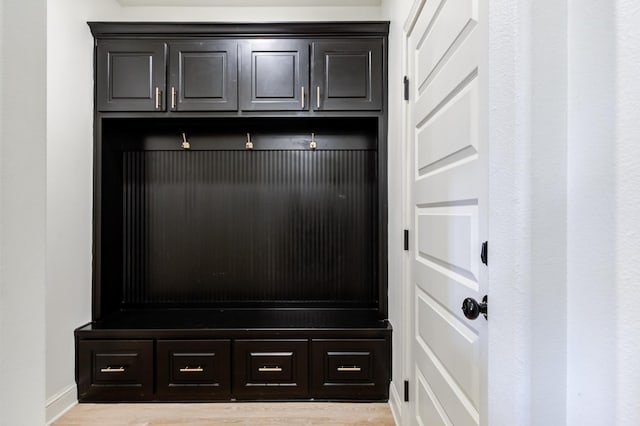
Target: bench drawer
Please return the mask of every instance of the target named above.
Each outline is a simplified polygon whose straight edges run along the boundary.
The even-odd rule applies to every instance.
[[[157,340],[157,394],[159,399],[176,400],[195,400],[228,399],[230,394],[230,340]]]
[[[78,397],[80,401],[108,401],[149,400],[153,398],[153,340],[84,340],[79,342],[79,368]]]
[[[314,367],[311,372],[311,393],[313,397],[344,399],[376,399],[388,397],[388,387],[389,374],[388,367],[389,363],[388,346],[384,339],[361,340],[348,340],[311,340],[311,362]]]
[[[237,398],[261,399],[306,397],[308,392],[307,350],[308,346],[306,339],[295,340],[235,340],[234,345],[234,393]]]

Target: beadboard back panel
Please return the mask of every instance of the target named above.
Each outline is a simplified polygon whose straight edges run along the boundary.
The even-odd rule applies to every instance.
[[[249,302],[275,305],[290,304],[339,304],[345,306],[373,306],[377,299],[375,282],[377,245],[376,234],[376,151],[352,150],[177,151],[123,151],[122,156],[122,291],[124,304],[228,304]]]

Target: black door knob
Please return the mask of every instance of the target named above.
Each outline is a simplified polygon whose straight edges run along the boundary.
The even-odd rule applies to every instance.
[[[467,298],[463,301],[462,306],[462,310],[466,318],[471,320],[475,320],[482,313],[487,320],[487,298],[486,294],[483,298],[482,303],[478,303],[475,299],[471,298]]]

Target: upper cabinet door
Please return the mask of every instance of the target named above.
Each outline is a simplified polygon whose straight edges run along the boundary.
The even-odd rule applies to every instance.
[[[240,106],[242,110],[309,110],[309,42],[305,40],[276,40],[250,40],[242,44],[241,51]]]
[[[313,43],[313,110],[380,110],[382,106],[382,95],[383,79],[382,40],[356,40],[352,41],[325,41]]]
[[[99,111],[164,111],[166,107],[164,95],[166,84],[166,46],[164,42],[144,40],[109,40],[99,42],[97,48],[97,107]]]
[[[170,86],[167,100],[171,111],[232,111],[237,110],[237,42],[232,40],[228,41],[194,41],[171,42],[169,46],[170,54]]]

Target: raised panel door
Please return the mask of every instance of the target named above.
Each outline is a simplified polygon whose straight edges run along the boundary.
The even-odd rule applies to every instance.
[[[312,105],[315,110],[380,110],[382,106],[383,66],[382,58],[383,54],[382,40],[357,40],[353,41],[325,41],[313,43],[312,94]]]
[[[169,47],[170,53],[170,72],[169,107],[171,111],[232,111],[237,110],[237,42],[233,40],[193,40],[181,42],[171,42]]]
[[[285,40],[273,39],[271,40],[251,40],[241,46],[240,106],[242,110],[288,110],[309,110],[309,43],[305,40]]]
[[[166,44],[160,41],[144,40],[109,40],[99,42],[97,48],[96,68],[97,76],[97,107],[99,111],[164,111],[166,107],[165,98],[166,74]]]

